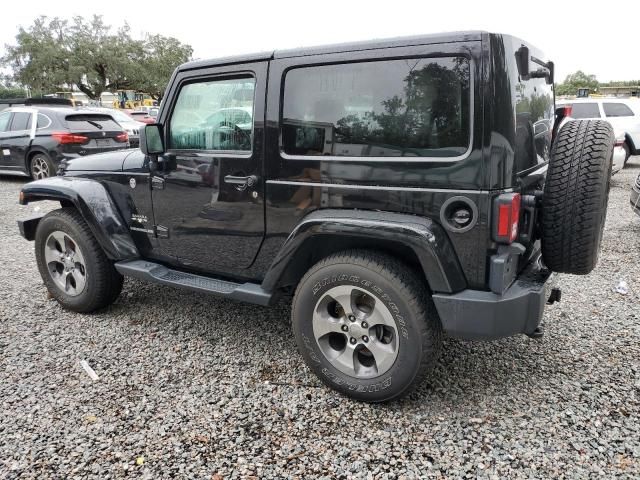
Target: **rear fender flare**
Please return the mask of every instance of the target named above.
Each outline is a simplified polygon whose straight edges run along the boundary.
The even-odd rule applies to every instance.
[[[22,189],[20,203],[24,205],[34,201],[51,200],[72,204],[80,213],[85,220],[109,259],[116,261],[138,258],[139,254],[127,225],[118,211],[107,190],[102,184],[94,180],[83,178],[52,177],[26,184]]]
[[[287,238],[270,267],[262,283],[263,290],[273,291],[279,287],[280,280],[287,269],[295,260],[296,252],[310,239],[317,236],[345,237],[364,240],[377,240],[392,244],[399,244],[412,250],[418,259],[430,288],[432,292],[451,293],[463,290],[467,285],[465,277],[452,245],[443,228],[428,218],[405,214],[362,210],[354,211],[330,209],[316,210],[303,218]]]

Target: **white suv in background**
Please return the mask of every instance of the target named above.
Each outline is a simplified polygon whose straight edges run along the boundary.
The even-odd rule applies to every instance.
[[[631,155],[640,155],[640,99],[596,98],[582,98],[584,99],[560,100],[556,101],[558,106],[571,105],[572,109],[570,116],[575,119],[606,119],[613,126],[617,141],[622,139],[621,146],[625,151],[624,164]]]

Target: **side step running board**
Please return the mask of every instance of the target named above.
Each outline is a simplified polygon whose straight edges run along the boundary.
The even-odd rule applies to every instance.
[[[155,283],[177,287],[199,292],[207,293],[240,301],[261,305],[268,305],[272,296],[269,292],[264,291],[259,284],[248,283],[240,284],[170,269],[160,264],[142,260],[131,260],[114,263],[116,270],[123,275]]]

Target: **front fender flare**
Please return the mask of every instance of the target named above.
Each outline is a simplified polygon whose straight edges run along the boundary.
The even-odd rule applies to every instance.
[[[262,288],[268,291],[273,291],[298,250],[309,238],[321,235],[342,236],[367,240],[380,240],[390,243],[401,244],[413,250],[419,260],[430,288],[433,292],[452,293],[463,290],[467,285],[465,277],[452,245],[443,228],[428,218],[405,214],[375,211],[324,209],[315,211],[303,218],[285,241],[264,278]]]
[[[81,214],[109,259],[116,261],[138,258],[139,254],[126,223],[124,222],[107,190],[100,182],[86,178],[70,177],[53,177],[28,183],[22,188],[20,196],[20,203],[24,205],[34,201],[51,200],[70,202]]]

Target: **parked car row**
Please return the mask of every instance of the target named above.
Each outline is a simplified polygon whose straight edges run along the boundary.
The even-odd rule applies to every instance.
[[[10,107],[0,111],[0,174],[27,176],[38,179],[55,175],[61,161],[87,155],[138,146],[140,128],[146,124],[137,120],[123,111],[109,108],[74,108],[65,104],[26,102],[20,103],[13,102]]]
[[[640,102],[636,100],[609,98],[583,98],[585,99],[563,100],[557,102],[558,106],[570,107],[569,116],[574,119],[605,119],[613,126],[616,139],[613,161],[613,174],[623,168],[630,156],[640,154]]]

